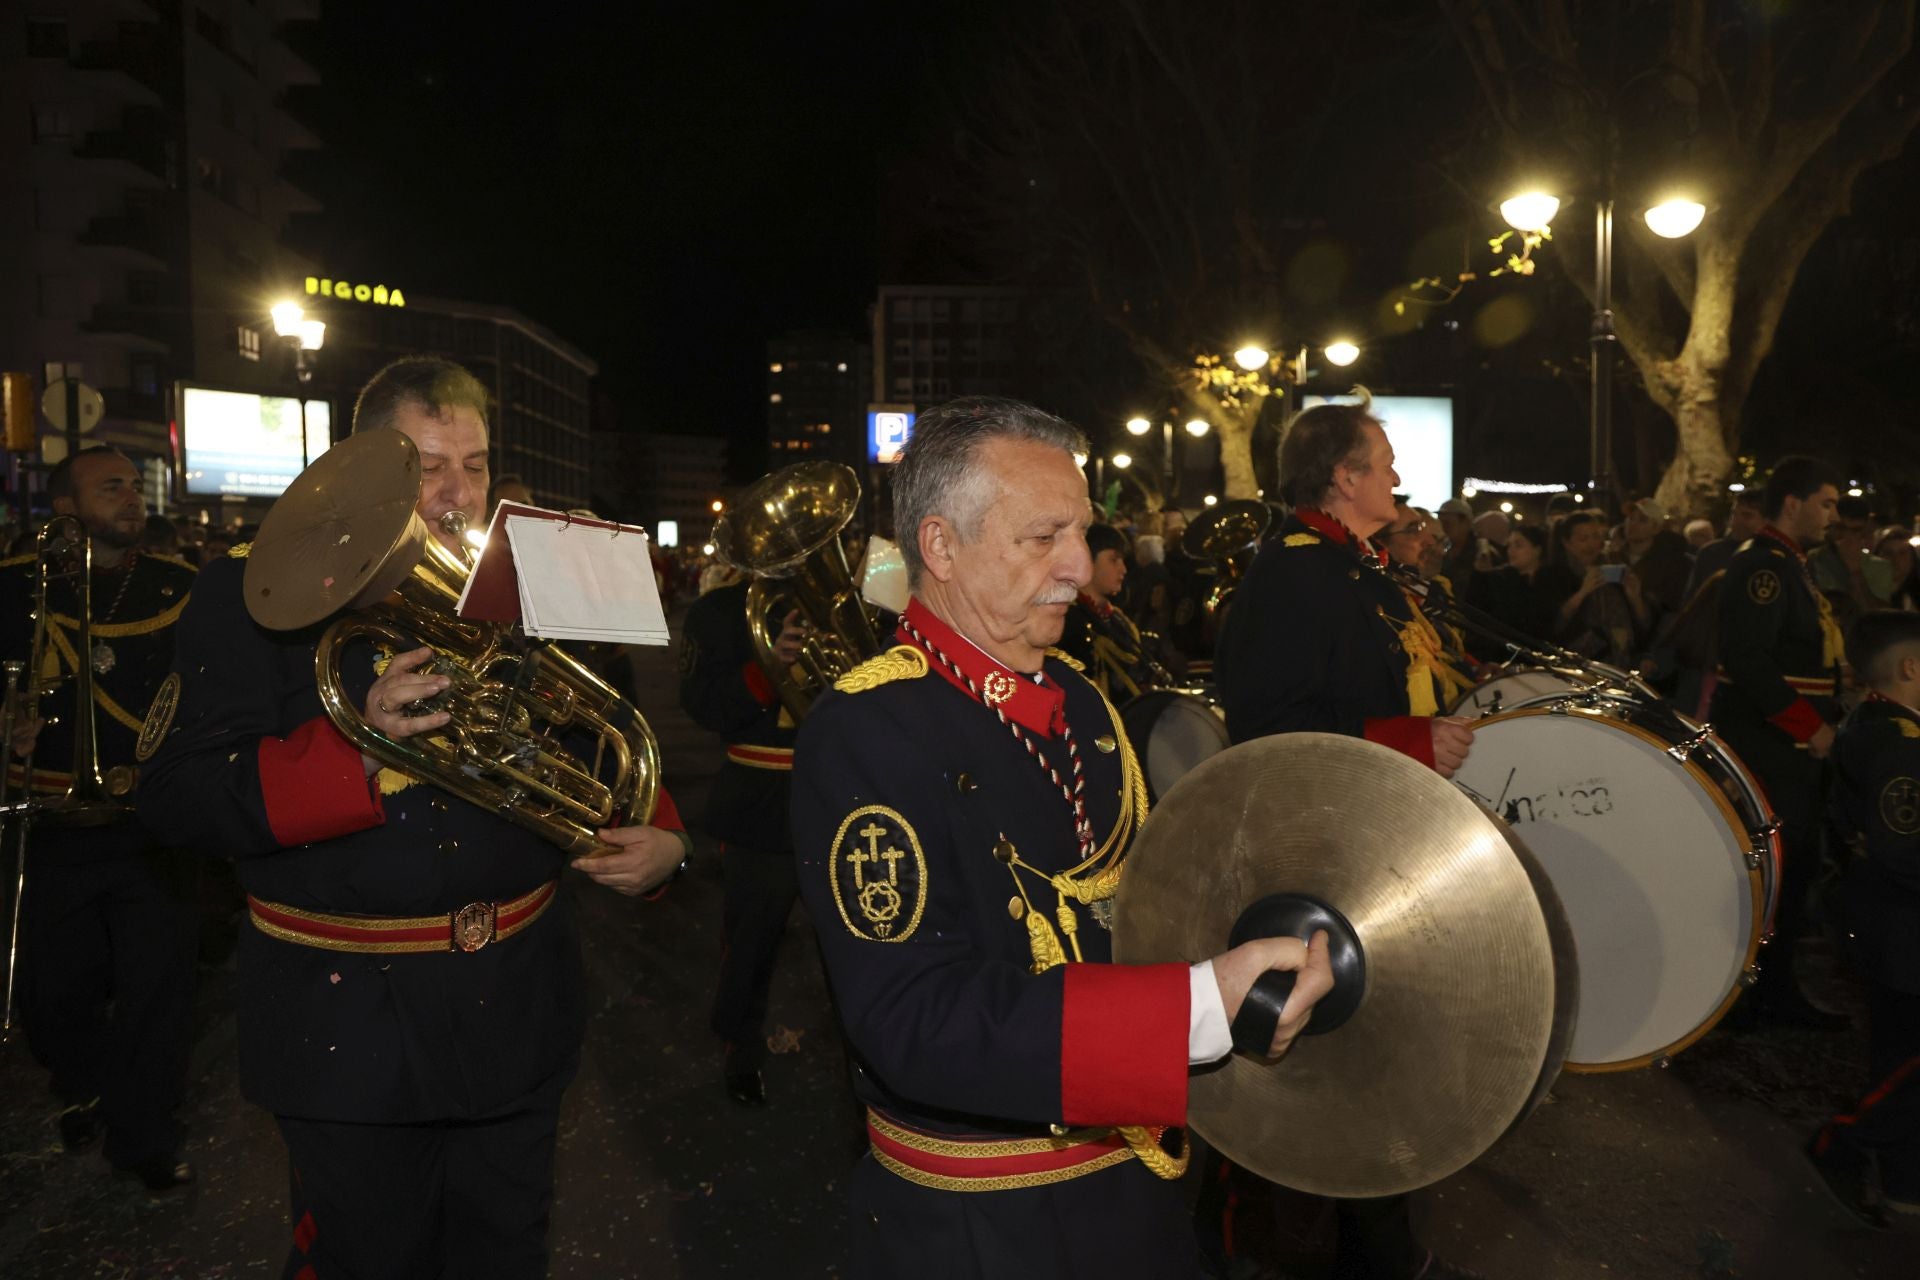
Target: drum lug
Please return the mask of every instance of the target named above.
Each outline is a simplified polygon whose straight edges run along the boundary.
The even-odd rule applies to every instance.
[[[1744,988],[1753,988],[1759,980],[1759,965],[1749,965],[1744,969],[1739,978],[1739,985]]]
[[[1667,1068],[1671,1065],[1672,1060],[1671,1056],[1663,1054],[1655,1057],[1650,1064],[1653,1068],[1663,1070]]]
[[[1780,833],[1784,825],[1782,821],[1775,819],[1756,829],[1753,833],[1756,839],[1770,839]]]
[[[1711,736],[1711,730],[1704,727],[1701,731],[1667,749],[1667,754],[1678,761],[1685,763],[1694,751],[1707,743]]]
[[[1764,855],[1758,850],[1749,850],[1745,856],[1748,868],[1752,870],[1760,870],[1764,863]]]

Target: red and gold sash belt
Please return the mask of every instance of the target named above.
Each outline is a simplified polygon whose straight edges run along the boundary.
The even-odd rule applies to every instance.
[[[793,767],[793,748],[740,744],[729,744],[726,749],[727,758],[736,763],[749,767],[789,772]]]
[[[379,954],[477,951],[489,943],[505,939],[533,924],[551,906],[559,882],[551,881],[508,902],[476,902],[442,915],[419,917],[377,917],[320,913],[264,901],[248,895],[249,916],[256,929],[278,940],[328,950]]]
[[[1112,1129],[1075,1130],[1063,1136],[1019,1139],[954,1137],[908,1128],[869,1107],[866,1119],[873,1156],[884,1168],[916,1184],[943,1190],[973,1192],[1017,1189],[1052,1184],[1090,1174],[1136,1157],[1122,1136]]]

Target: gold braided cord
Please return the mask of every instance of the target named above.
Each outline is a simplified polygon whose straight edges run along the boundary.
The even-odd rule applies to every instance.
[[[132,716],[112,698],[96,681],[93,688],[95,702],[117,721],[139,734],[144,726],[144,717],[137,718]],[[47,630],[60,654],[71,664],[73,670],[77,672],[79,660],[77,653],[60,627],[56,626]]]
[[[191,597],[186,597],[160,613],[148,618],[119,623],[97,623],[92,625],[91,634],[103,638],[120,638],[147,634],[174,625]],[[77,631],[79,624],[75,618],[57,613],[50,613],[50,619],[57,627]]]
[[[897,645],[857,665],[834,680],[834,689],[844,693],[862,692],[897,680],[916,679],[928,673],[927,656],[917,646]]]
[[[1819,623],[1822,631],[1823,651],[1822,665],[1830,669],[1841,664],[1845,653],[1844,636],[1837,622],[1831,603],[1823,591],[1815,589],[1812,593],[1819,610]]]
[[[968,1140],[948,1137],[905,1128],[870,1108],[866,1112],[868,1125],[898,1144],[926,1154],[954,1157],[1001,1157],[1058,1152],[1071,1147],[1104,1140],[1114,1131],[1109,1129],[1095,1128],[1072,1130],[1062,1135],[1017,1139]]]
[[[1120,1126],[1116,1130],[1127,1143],[1130,1150],[1150,1172],[1165,1180],[1174,1181],[1183,1177],[1190,1163],[1191,1147],[1184,1129],[1178,1130],[1181,1141],[1178,1155],[1170,1155],[1160,1144],[1161,1136],[1167,1129],[1142,1126]]]

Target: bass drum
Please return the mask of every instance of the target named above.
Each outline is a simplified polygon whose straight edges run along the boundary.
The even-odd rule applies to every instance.
[[[1597,662],[1584,667],[1511,667],[1464,693],[1449,709],[1449,714],[1473,717],[1493,715],[1505,711],[1542,705],[1572,694],[1597,694],[1627,702],[1651,704],[1658,701],[1658,695],[1634,674]]]
[[[1148,691],[1128,701],[1120,709],[1122,723],[1139,759],[1151,801],[1156,803],[1178,780],[1202,762],[1229,747],[1229,739],[1224,717],[1215,703],[1195,690],[1162,689]]]
[[[1771,931],[1779,881],[1779,828],[1760,790],[1736,757],[1710,729],[1658,707],[1618,702],[1596,705],[1577,697],[1491,716],[1475,724],[1472,751],[1452,781],[1505,820],[1540,862],[1560,897],[1572,927],[1583,983],[1566,1068],[1595,1073],[1661,1064],[1712,1028],[1752,979],[1761,942]]]

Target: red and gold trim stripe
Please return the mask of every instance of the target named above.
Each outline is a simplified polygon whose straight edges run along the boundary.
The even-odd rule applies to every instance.
[[[250,920],[260,931],[279,940],[327,950],[384,954],[441,952],[462,949],[455,946],[454,919],[472,908],[435,916],[417,917],[375,917],[319,913],[268,902],[248,895]],[[503,940],[533,924],[551,906],[559,882],[551,881],[511,901],[492,904],[495,924],[489,941]]]
[[[1837,691],[1837,681],[1832,677],[1806,677],[1783,675],[1782,678],[1788,686],[1796,692],[1804,695],[1819,696],[1834,696]],[[1734,680],[1725,673],[1724,668],[1716,671],[1718,683],[1730,686],[1735,684]]]
[[[764,746],[747,744],[729,744],[726,749],[727,758],[732,762],[748,767],[780,771],[791,771],[793,767],[793,748]]]
[[[869,1108],[866,1119],[873,1156],[884,1168],[916,1184],[942,1190],[972,1192],[1018,1189],[1062,1182],[1112,1167],[1135,1156],[1122,1137],[1112,1129],[1077,1130],[1060,1137],[1021,1139],[967,1138],[933,1134],[908,1128]]]

